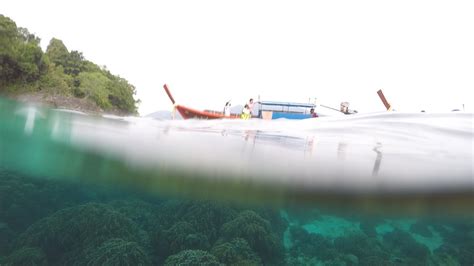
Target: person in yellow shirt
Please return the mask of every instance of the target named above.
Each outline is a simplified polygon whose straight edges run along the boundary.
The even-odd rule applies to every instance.
[[[251,112],[248,104],[246,104],[243,109],[241,115],[241,119],[250,119],[251,116]]]

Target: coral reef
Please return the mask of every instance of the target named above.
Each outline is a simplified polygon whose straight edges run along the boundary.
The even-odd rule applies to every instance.
[[[88,186],[42,179],[34,179],[0,169],[0,265],[239,265],[369,265],[472,265],[474,261],[474,224],[472,216],[424,216],[419,218],[385,217],[381,215],[366,215],[358,213],[330,214],[313,208],[307,209],[281,210],[257,206],[239,206],[208,201],[177,200],[163,199],[141,193],[100,186]],[[431,239],[437,239],[436,245],[428,245]],[[283,248],[283,238],[288,245]]]
[[[320,260],[325,260],[333,258],[337,255],[337,253],[332,242],[328,239],[324,237],[317,234],[309,233],[301,227],[297,226],[291,226],[290,229],[290,233],[293,244],[292,248],[290,250],[290,254],[294,256],[299,256],[300,254],[307,257],[316,257]]]
[[[266,207],[262,207],[258,208],[251,208],[264,219],[268,221],[271,225],[272,226],[272,230],[277,234],[279,238],[282,238],[285,231],[288,227],[289,225],[287,220],[283,218],[281,213],[280,210],[274,208]]]
[[[398,261],[402,262],[404,264],[423,265],[427,263],[428,257],[430,253],[429,249],[425,246],[419,243],[408,233],[399,229],[395,229],[393,232],[388,233],[383,236],[383,242],[385,247],[392,252],[392,256]]]
[[[164,265],[167,266],[181,265],[198,266],[220,266],[223,264],[220,264],[216,257],[212,255],[205,251],[199,250],[184,250],[177,254],[171,256],[167,258]]]
[[[118,238],[114,238],[106,241],[97,248],[94,248],[88,252],[86,252],[85,261],[85,265],[91,266],[108,265],[112,266],[119,265],[134,265],[141,266],[152,265],[151,261],[148,254],[144,250],[144,249],[135,242],[129,242]]]
[[[360,222],[360,228],[363,233],[369,237],[375,237],[377,236],[376,227],[381,221],[378,219],[372,217],[368,218],[361,217]]]
[[[133,198],[129,200],[115,200],[108,203],[108,205],[113,206],[114,210],[122,214],[130,219],[138,225],[144,230],[148,232],[152,232],[155,229],[160,218],[160,210],[159,206],[141,200]]]
[[[145,233],[139,229],[137,225],[121,214],[115,211],[109,206],[102,204],[89,203],[87,204],[61,210],[52,215],[37,222],[28,228],[24,233],[20,235],[15,244],[16,248],[25,247],[39,247],[44,251],[49,261],[53,263],[59,263],[63,260],[69,258],[79,258],[85,255],[81,254],[91,248],[98,248],[104,241],[114,238],[120,238],[124,240],[139,243],[146,246],[148,241]]]
[[[36,266],[49,265],[45,253],[39,248],[24,247],[17,250],[5,259],[5,264],[15,266]]]
[[[4,222],[8,224],[11,229],[16,232],[20,232],[24,230],[31,224],[38,220],[51,214],[56,211],[66,207],[76,205],[91,200],[87,192],[75,185],[51,180],[44,180],[31,178],[9,171],[0,168],[0,222]]]
[[[233,220],[224,224],[221,229],[224,239],[229,240],[236,238],[241,238],[245,239],[253,250],[265,261],[274,261],[282,259],[283,249],[283,245],[281,241],[272,230],[270,223],[253,211],[248,210],[242,212]]]
[[[454,221],[447,221],[441,234],[445,240],[445,243],[437,249],[434,252],[437,258],[456,258],[460,265],[472,265],[474,262],[474,220],[470,215],[468,217]]]
[[[363,234],[355,234],[331,239],[318,234],[308,232],[303,228],[299,226],[292,226],[290,229],[290,234],[293,244],[289,251],[290,256],[295,259],[288,259],[286,264],[293,265],[386,265],[390,264],[389,255],[383,248],[379,242],[375,238],[370,238]]]
[[[169,224],[164,224],[164,228],[168,228],[178,221],[185,221],[191,224],[196,231],[206,235],[211,243],[217,240],[219,232],[218,231],[223,224],[233,219],[237,216],[237,211],[229,205],[228,206],[207,201],[169,201],[163,205],[160,213],[168,218],[166,219]]]
[[[410,230],[410,232],[415,233],[428,238],[433,236],[431,235],[433,235],[428,226],[426,223],[419,221],[411,225]]]
[[[9,246],[12,241],[16,236],[14,232],[10,229],[8,225],[5,223],[0,222],[0,256],[6,254],[7,250],[8,250]]]
[[[217,243],[212,249],[210,253],[217,257],[220,262],[226,265],[262,265],[260,258],[252,251],[246,240],[240,238],[236,238],[229,242]]]
[[[178,222],[168,229],[166,230],[161,230],[155,238],[158,243],[155,245],[158,249],[158,254],[162,256],[162,257],[166,257],[172,254],[175,254],[181,251],[189,249],[204,250],[208,250],[210,246],[207,236],[197,232],[190,223],[186,222]]]
[[[370,238],[363,234],[356,234],[334,239],[334,246],[338,253],[353,254],[363,261],[365,258],[369,257],[373,254],[381,258],[387,257],[387,253],[383,250],[383,246],[374,238]]]

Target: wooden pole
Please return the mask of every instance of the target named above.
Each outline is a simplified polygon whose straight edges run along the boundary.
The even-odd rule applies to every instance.
[[[163,87],[165,90],[173,105],[174,103],[175,105],[175,101],[173,97],[170,92],[168,87],[167,84],[164,84]]]
[[[377,91],[377,93],[382,101],[387,110],[387,111],[391,110],[391,106],[386,99],[381,89]]]

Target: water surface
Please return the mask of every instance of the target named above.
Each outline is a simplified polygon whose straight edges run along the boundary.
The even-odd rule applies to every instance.
[[[20,265],[30,262],[46,265],[84,264],[93,265],[152,264],[219,265],[470,265],[474,262],[473,181],[473,147],[472,114],[459,112],[431,114],[425,113],[384,113],[338,117],[327,117],[297,121],[283,120],[270,121],[254,120],[175,121],[138,118],[100,117],[28,106],[0,99],[0,249],[0,263]]]

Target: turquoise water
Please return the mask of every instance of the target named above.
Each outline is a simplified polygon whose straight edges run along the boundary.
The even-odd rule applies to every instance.
[[[96,117],[70,112],[28,106],[0,99],[0,265],[393,265],[472,265],[474,261],[474,190],[472,166],[472,113],[421,114],[388,113],[292,121],[281,120],[273,121],[163,121],[141,118]]]

